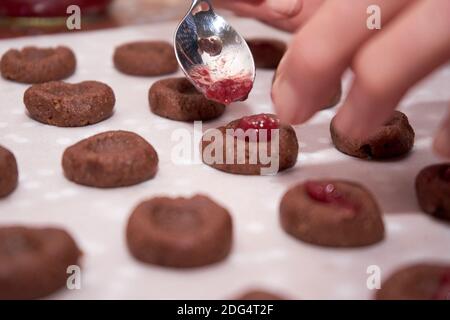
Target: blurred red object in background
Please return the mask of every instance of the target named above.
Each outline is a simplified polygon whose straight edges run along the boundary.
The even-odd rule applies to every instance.
[[[0,39],[6,38],[63,32],[71,32],[109,28],[128,25],[151,23],[173,19],[177,20],[182,19],[189,1],[184,0],[0,0]],[[78,5],[81,10],[81,29],[68,30],[66,25],[67,19],[73,12],[67,13],[67,7],[71,5]]]
[[[112,0],[0,0],[0,16],[13,17],[58,17],[67,15],[66,11],[68,6],[73,5],[77,5],[80,7],[83,14],[93,15],[102,14],[105,12]]]

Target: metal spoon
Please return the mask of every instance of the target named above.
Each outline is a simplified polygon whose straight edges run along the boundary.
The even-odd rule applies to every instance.
[[[214,13],[210,0],[192,0],[192,4],[187,14],[177,28],[174,39],[176,56],[181,67],[187,78],[208,98],[225,104],[246,99],[253,86],[255,75],[255,66],[251,52],[245,40],[220,16]]]

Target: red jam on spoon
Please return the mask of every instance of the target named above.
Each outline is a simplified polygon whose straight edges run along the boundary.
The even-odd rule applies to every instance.
[[[235,101],[242,101],[246,99],[253,86],[253,82],[250,78],[240,77],[235,78],[230,78],[214,82],[210,87],[206,90],[205,95],[208,99],[216,101],[225,104],[229,104]]]
[[[309,197],[316,201],[327,204],[338,206],[352,211],[356,211],[356,206],[345,197],[342,193],[338,191],[335,185],[331,183],[318,182],[312,181],[308,181],[304,184]]]
[[[445,271],[444,272],[439,281],[438,287],[433,297],[434,300],[449,300],[450,298],[450,269],[449,269]]]
[[[241,118],[236,128],[241,129],[245,132],[248,130],[255,130],[255,134],[258,142],[260,138],[260,135],[262,139],[263,138],[267,137],[267,141],[271,141],[271,130],[279,129],[279,120],[266,114],[257,114],[259,115],[254,115]],[[262,130],[266,130],[266,135],[262,134]]]
[[[196,86],[200,88],[208,99],[224,104],[229,104],[236,101],[241,101],[245,100],[253,87],[253,82],[250,76],[243,74],[219,80],[214,80],[211,75],[209,70],[204,66],[193,68],[189,73],[190,78],[195,82]]]

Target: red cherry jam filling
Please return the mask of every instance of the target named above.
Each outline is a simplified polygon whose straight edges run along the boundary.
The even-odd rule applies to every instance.
[[[450,269],[446,269],[448,270],[445,270],[441,277],[439,281],[439,283],[435,293],[433,297],[433,299],[438,300],[449,300],[450,298]]]
[[[339,191],[334,184],[330,183],[318,182],[313,181],[309,181],[305,183],[306,191],[310,198],[314,200],[322,203],[327,204],[338,206],[351,211],[356,211],[356,205],[347,199],[344,194]]]
[[[271,139],[272,130],[279,129],[279,120],[266,114],[257,114],[259,115],[254,115],[241,118],[237,125],[236,129],[241,129],[248,134],[248,130],[256,131],[254,135],[256,137],[257,141],[264,140],[270,141]],[[249,136],[247,134],[246,139],[248,140]]]
[[[239,75],[215,81],[211,75],[209,70],[204,66],[192,69],[188,74],[195,83],[197,87],[201,89],[206,97],[211,100],[224,104],[229,104],[236,101],[241,101],[245,100],[253,87],[253,82],[250,75]]]

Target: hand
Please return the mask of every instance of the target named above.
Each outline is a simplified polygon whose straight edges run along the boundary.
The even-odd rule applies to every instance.
[[[409,88],[450,58],[450,1],[444,0],[366,0],[352,1],[351,6],[349,0],[327,0],[306,25],[295,36],[278,70],[277,79],[274,84],[272,94],[275,106],[282,120],[302,124],[324,105],[335,91],[343,72],[350,66],[354,70],[355,78],[348,96],[337,116],[335,126],[337,130],[355,138],[363,138],[368,136],[389,119],[393,111]],[[369,30],[366,25],[366,8],[372,4],[377,4],[381,9],[383,26],[379,31]],[[445,156],[450,157],[450,119],[447,119],[435,142],[435,149]]]
[[[337,130],[351,137],[363,139],[371,134],[391,117],[392,112],[409,89],[420,80],[450,59],[450,0],[338,0],[314,1],[314,6],[309,5],[312,0],[258,1],[221,0],[231,9],[235,10],[240,14],[247,15],[289,30],[295,30],[307,22],[294,36],[291,44],[277,71],[277,77],[272,90],[272,96],[276,110],[281,120],[297,124],[305,122],[325,105],[337,91],[342,74],[348,67],[352,68],[355,76],[349,95],[338,112],[335,125]],[[436,151],[442,155],[450,158],[450,113],[437,134],[434,145]],[[369,30],[366,25],[368,5],[377,5],[381,8],[382,30]],[[285,13],[284,22],[273,18],[281,12]],[[308,5],[317,11],[312,10],[302,16],[302,12]],[[279,4],[279,8],[275,10],[270,3]],[[294,4],[295,11],[286,10]]]
[[[259,20],[265,23],[284,30],[293,32],[302,26],[317,9],[322,4],[324,0],[240,0],[212,0],[215,6],[230,10],[241,16],[251,17]]]

